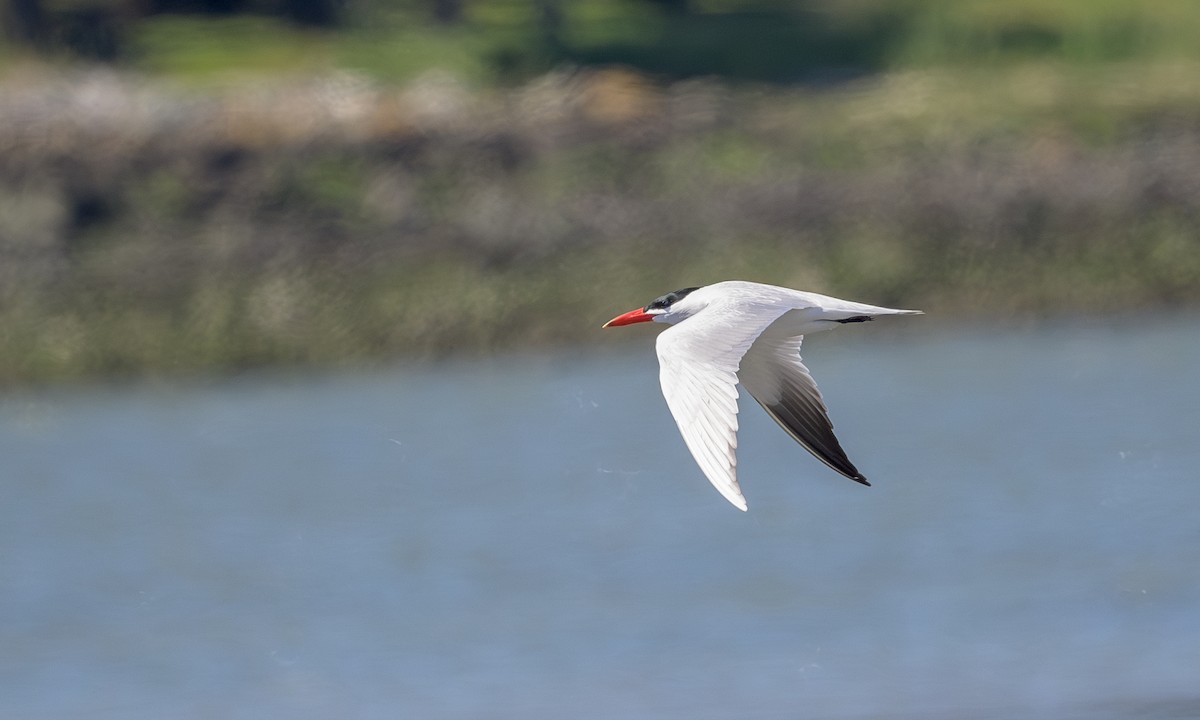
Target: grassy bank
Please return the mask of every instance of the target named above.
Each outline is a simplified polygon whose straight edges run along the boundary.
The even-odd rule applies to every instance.
[[[110,72],[10,74],[0,98],[0,378],[6,384],[84,376],[209,371],[268,364],[334,364],[600,340],[599,323],[668,289],[738,276],[954,316],[1119,311],[1200,303],[1200,62],[1173,60],[1089,66],[1038,62],[986,69],[915,69],[876,75],[825,90],[728,85],[712,81],[657,83],[623,70],[558,72],[507,90],[473,90],[437,73],[403,86],[380,85],[360,75],[336,74],[199,92]]]

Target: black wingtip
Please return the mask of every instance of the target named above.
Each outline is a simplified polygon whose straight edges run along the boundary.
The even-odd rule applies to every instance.
[[[859,475],[851,478],[853,480],[865,486],[870,487],[871,483],[867,480],[866,476]]]

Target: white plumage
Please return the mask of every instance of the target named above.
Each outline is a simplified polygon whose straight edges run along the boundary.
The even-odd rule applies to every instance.
[[[921,311],[884,308],[781,287],[738,281],[729,281],[698,288],[689,288],[664,295],[644,307],[613,318],[605,327],[652,321],[673,324],[656,339],[663,394],[687,446],[707,478],[726,499],[742,510],[748,509],[736,477],[738,382],[790,435],[831,468],[863,484],[870,484],[848,459],[834,435],[822,397],[799,353],[804,335],[884,315],[913,315]]]

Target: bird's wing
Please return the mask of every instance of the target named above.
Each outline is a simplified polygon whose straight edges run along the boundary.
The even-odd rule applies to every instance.
[[[739,377],[743,386],[780,426],[815,456],[833,469],[849,478],[866,485],[870,484],[847,457],[836,437],[823,400],[816,384],[799,356],[803,336],[789,336],[787,331],[773,326],[761,333],[744,355],[740,367]]]
[[[688,448],[707,478],[726,499],[743,511],[748,508],[736,478],[738,369],[744,355],[763,329],[789,308],[781,307],[753,311],[712,312],[697,315],[660,333],[656,345],[660,366],[660,380],[664,396]]]

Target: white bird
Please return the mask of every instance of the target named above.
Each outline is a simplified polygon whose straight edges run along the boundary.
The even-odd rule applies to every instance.
[[[644,307],[624,313],[605,323],[604,328],[651,321],[674,325],[659,335],[656,344],[663,395],[689,450],[708,479],[727,500],[744,512],[748,508],[736,478],[737,404],[739,382],[779,425],[811,453],[834,470],[864,485],[870,484],[847,457],[834,434],[823,399],[799,353],[804,335],[831,329],[841,324],[868,321],[880,315],[916,315],[921,311],[884,308],[786,288],[742,281],[727,281],[711,285],[681,289],[659,297]]]

